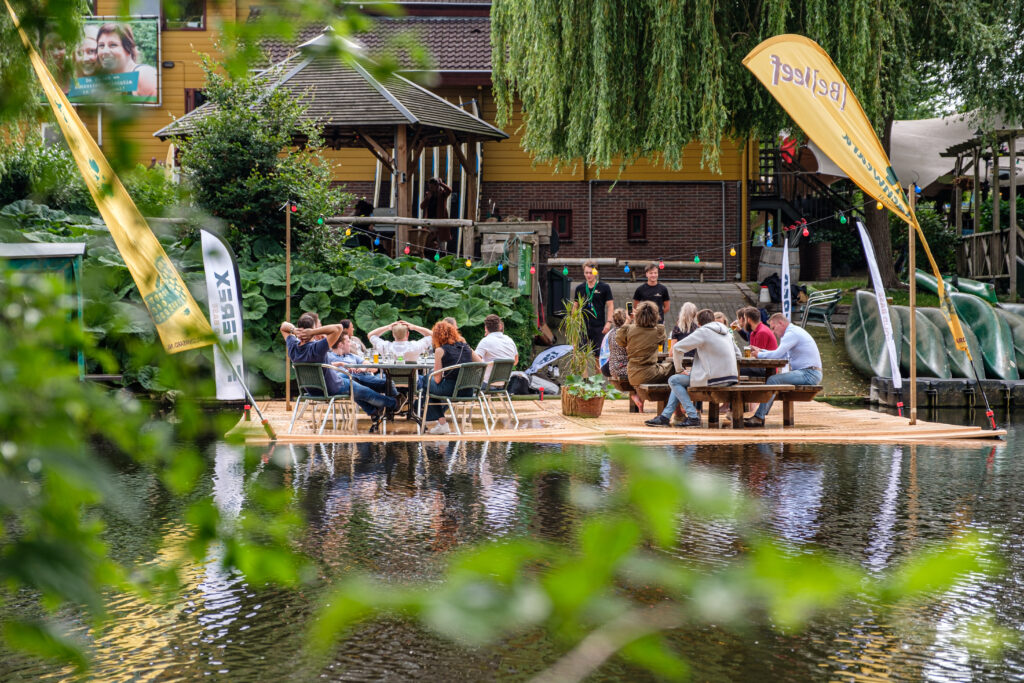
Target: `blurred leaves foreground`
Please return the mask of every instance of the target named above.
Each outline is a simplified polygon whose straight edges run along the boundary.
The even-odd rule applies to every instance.
[[[762,534],[758,506],[718,475],[690,470],[668,454],[613,443],[608,452],[620,475],[611,493],[590,484],[600,480],[588,459],[562,455],[530,457],[522,461],[522,478],[569,472],[569,498],[583,520],[562,543],[521,537],[470,547],[450,555],[442,582],[402,585],[355,574],[322,589],[322,603],[309,628],[310,656],[328,655],[349,630],[370,619],[398,616],[465,645],[484,645],[524,631],[545,631],[563,654],[539,680],[579,680],[616,655],[663,678],[685,677],[689,669],[665,638],[674,629],[708,626],[741,631],[756,623],[791,633],[822,612],[839,609],[851,599],[865,600],[883,611],[899,603],[934,598],[963,580],[977,581],[1001,571],[991,537],[968,533],[916,552],[885,575],[869,574],[857,565],[812,549],[781,544]],[[0,336],[0,599],[7,603],[18,593],[18,608],[0,604],[0,620],[5,646],[88,668],[87,645],[66,635],[69,611],[102,626],[106,597],[123,590],[170,602],[177,597],[179,563],[129,567],[110,557],[103,520],[134,514],[114,483],[112,456],[97,455],[96,444],[157,472],[167,494],[188,500],[189,554],[178,562],[201,562],[214,542],[221,545],[225,564],[243,571],[251,585],[316,583],[313,562],[296,552],[304,524],[292,488],[266,476],[251,482],[245,514],[228,525],[210,499],[193,491],[208,465],[195,445],[205,433],[222,434],[228,425],[212,425],[191,401],[179,400],[164,420],[126,393],[80,382],[68,351],[80,345],[101,364],[109,361],[65,314],[70,306],[57,279],[0,271],[0,314],[6,332]],[[709,568],[675,558],[681,531],[693,523],[724,525],[735,534],[729,561]],[[202,383],[187,354],[166,356],[156,344],[134,348],[134,353],[151,355],[165,383],[187,396]],[[967,626],[962,641],[976,652],[993,654],[1009,636],[985,616]],[[34,608],[26,609],[24,595],[33,595]]]

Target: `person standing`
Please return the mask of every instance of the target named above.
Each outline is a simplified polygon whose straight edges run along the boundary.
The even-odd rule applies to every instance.
[[[587,260],[582,267],[585,281],[576,287],[573,297],[573,306],[579,305],[581,298],[584,309],[586,332],[586,341],[589,345],[594,356],[598,356],[604,335],[608,332],[611,326],[611,320],[614,309],[614,302],[610,287],[605,283],[598,281],[597,265],[593,260]]]
[[[651,262],[647,265],[645,270],[646,282],[638,287],[633,294],[633,306],[636,310],[642,301],[649,301],[654,303],[659,312],[659,323],[664,323],[664,317],[671,307],[668,288],[658,282],[660,271],[658,263]]]
[[[807,331],[796,325],[791,324],[782,313],[775,313],[769,319],[768,324],[778,341],[777,349],[769,351],[752,346],[752,353],[755,358],[789,359],[790,371],[770,376],[766,381],[766,385],[780,384],[799,385],[819,385],[822,379],[822,361],[815,341]],[[773,399],[761,404],[753,416],[744,420],[744,427],[761,427],[774,401]]]

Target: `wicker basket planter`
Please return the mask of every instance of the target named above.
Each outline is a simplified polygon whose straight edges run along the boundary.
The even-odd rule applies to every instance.
[[[578,417],[595,418],[600,416],[603,409],[604,397],[597,397],[589,399],[583,399],[563,391],[561,395],[562,411],[564,415]]]

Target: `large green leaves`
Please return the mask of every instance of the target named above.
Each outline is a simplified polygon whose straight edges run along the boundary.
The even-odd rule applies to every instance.
[[[317,313],[322,320],[327,317],[331,310],[331,301],[329,296],[323,292],[312,292],[305,295],[301,300],[299,305],[302,311],[312,311]]]
[[[378,305],[375,301],[369,300],[364,300],[357,306],[354,316],[354,322],[358,329],[369,331],[374,329],[382,325],[393,322],[399,318],[399,310],[390,304]]]

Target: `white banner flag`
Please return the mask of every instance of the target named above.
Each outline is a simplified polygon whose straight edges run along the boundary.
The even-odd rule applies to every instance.
[[[782,312],[787,321],[791,321],[792,306],[791,303],[791,285],[789,259],[789,255],[788,232],[784,238],[781,271],[781,281],[782,285],[781,290]]]
[[[881,279],[871,241],[860,219],[855,219],[869,269],[876,298],[881,321],[885,335],[894,388],[898,389],[902,386],[896,346],[894,341],[891,322],[883,284]]]
[[[240,280],[235,260],[228,244],[219,235],[201,229],[201,241],[209,302],[210,323],[230,361],[230,366],[222,353],[214,353],[216,396],[218,400],[245,400],[246,394],[240,379],[244,377],[242,350],[242,331],[243,327]]]

